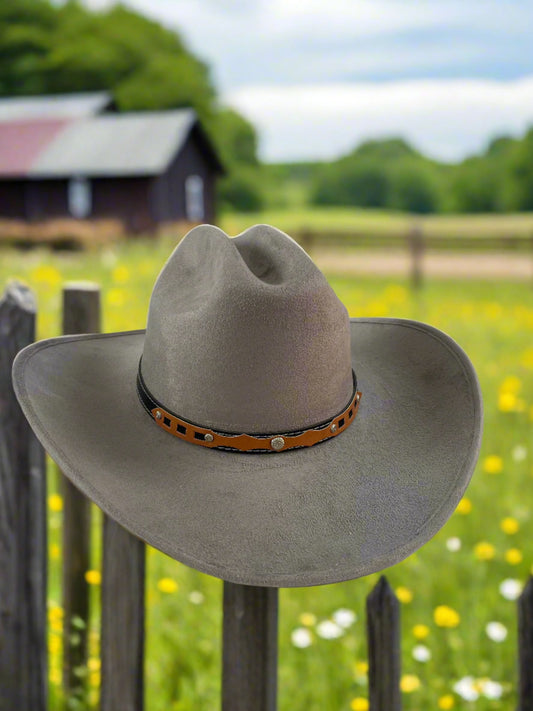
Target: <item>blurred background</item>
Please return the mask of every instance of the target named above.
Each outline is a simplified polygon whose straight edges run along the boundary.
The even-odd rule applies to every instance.
[[[407,317],[429,322],[453,336],[472,358],[480,378],[485,400],[485,433],[480,463],[464,499],[442,531],[416,554],[386,572],[402,607],[402,694],[405,709],[511,710],[517,706],[517,600],[533,569],[533,496],[533,58],[530,33],[533,6],[525,0],[445,0],[284,0],[132,0],[118,4],[105,1],[8,0],[0,5],[0,275],[3,286],[12,278],[29,285],[38,298],[37,336],[42,338],[61,334],[61,291],[67,281],[89,280],[101,286],[103,331],[144,328],[152,284],[171,251],[192,224],[211,221],[233,235],[260,221],[274,224],[298,240],[325,273],[352,316]],[[281,592],[279,705],[282,711],[367,711],[368,689],[364,618],[365,598],[379,576],[337,585]],[[149,711],[219,708],[221,584],[148,549],[146,695]],[[98,706],[100,678],[99,646],[100,518],[95,509],[90,565],[85,575],[91,601],[88,655],[79,669],[79,688],[62,689],[63,615],[61,587],[63,498],[55,466],[49,462],[49,673],[51,708],[92,709]]]

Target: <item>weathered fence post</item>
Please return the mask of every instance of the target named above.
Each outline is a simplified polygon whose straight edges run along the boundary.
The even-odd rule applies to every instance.
[[[312,231],[308,228],[304,227],[301,231],[299,239],[299,243],[301,247],[305,250],[307,254],[310,254],[311,250],[313,246],[313,235]]]
[[[369,697],[370,711],[401,711],[400,675],[401,669],[400,634],[400,612],[398,600],[385,577],[381,576],[378,582],[367,598],[367,623],[369,674]]]
[[[518,648],[519,678],[518,701],[518,711],[533,711],[533,577],[530,577],[518,601]]]
[[[410,280],[413,289],[419,289],[422,285],[423,273],[424,238],[422,229],[420,225],[415,223],[408,234],[408,242],[410,257]]]
[[[86,665],[89,616],[89,588],[84,574],[90,567],[90,545],[91,503],[68,479],[61,476],[61,487],[63,498],[63,535],[62,583],[64,616],[63,641],[63,683],[66,697],[72,694],[79,694],[84,689],[84,680],[76,671]],[[100,331],[100,292],[96,284],[82,282],[78,283],[66,284],[63,291],[63,334],[75,334],[96,332]]]
[[[275,711],[277,694],[277,640],[278,588],[248,586],[224,582],[223,627],[222,711]]]
[[[112,519],[104,515],[103,540],[102,621],[101,644],[102,678],[100,711],[142,711],[144,700],[144,601],[145,579],[145,544],[130,534]]]
[[[47,703],[46,579],[47,542],[46,533],[46,472],[44,454],[22,412],[14,395],[11,378],[11,368],[14,357],[21,348],[34,341],[36,304],[32,292],[22,285],[14,283],[8,287],[0,302],[0,611],[0,711],[45,711]]]

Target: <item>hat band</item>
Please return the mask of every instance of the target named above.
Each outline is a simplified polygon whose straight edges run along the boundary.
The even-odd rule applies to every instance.
[[[173,435],[190,443],[206,447],[240,452],[257,453],[277,452],[304,447],[309,447],[338,435],[348,427],[356,416],[362,394],[357,389],[357,382],[355,374],[352,369],[354,389],[348,405],[338,414],[324,423],[305,430],[263,435],[251,434],[239,434],[217,431],[191,422],[180,417],[161,404],[148,390],[141,373],[141,364],[140,362],[137,377],[137,391],[142,405],[158,426]]]

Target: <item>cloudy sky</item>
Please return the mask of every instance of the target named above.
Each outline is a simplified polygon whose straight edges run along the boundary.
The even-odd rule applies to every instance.
[[[127,4],[179,30],[193,52],[210,64],[213,78],[223,101],[247,115],[259,130],[261,156],[266,160],[303,160],[334,157],[348,151],[364,138],[402,135],[431,156],[451,161],[482,148],[491,137],[505,133],[519,135],[533,120],[533,2],[529,0],[125,0]],[[93,8],[110,4],[110,0],[85,0]]]

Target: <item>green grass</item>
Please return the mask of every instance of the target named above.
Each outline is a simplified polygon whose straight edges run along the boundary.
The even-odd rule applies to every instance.
[[[403,235],[416,223],[422,227],[426,235],[437,237],[533,237],[533,213],[507,214],[451,215],[439,215],[417,216],[391,211],[333,207],[315,207],[305,206],[299,209],[280,209],[248,214],[237,214],[229,213],[221,217],[221,226],[230,234],[238,234],[251,224],[264,223],[275,225],[291,234],[308,230],[323,233],[348,232],[361,233],[381,237]]]
[[[533,516],[533,444],[531,436],[533,409],[533,291],[528,285],[501,281],[433,281],[417,295],[412,294],[404,280],[329,277],[332,285],[353,316],[389,316],[413,318],[433,324],[453,336],[470,355],[479,374],[485,401],[485,431],[480,462],[466,495],[472,506],[469,513],[455,513],[439,534],[407,560],[385,572],[394,588],[406,587],[413,599],[402,604],[402,630],[403,672],[419,679],[420,687],[404,696],[405,711],[438,710],[438,698],[452,693],[455,709],[489,711],[516,708],[516,603],[503,598],[498,589],[504,579],[527,580],[532,563]],[[349,711],[353,698],[366,697],[364,599],[379,576],[375,576],[336,585],[280,591],[280,711]],[[151,549],[148,554],[147,601],[147,708],[151,711],[188,711],[218,708],[220,674],[221,582],[188,568]],[[36,289],[39,303],[38,334],[40,338],[60,334],[61,287],[65,280],[91,279],[102,285],[103,329],[107,331],[144,328],[153,281],[173,247],[172,239],[153,243],[137,241],[89,254],[51,254],[41,250],[25,253],[3,252],[0,264],[1,283],[16,275]],[[318,621],[327,619],[339,608],[351,608],[360,618],[340,639],[322,639],[311,624],[312,645],[302,650],[291,644],[291,631],[302,626],[301,613],[311,613]],[[471,704],[453,692],[454,682],[470,674],[477,679],[488,677],[505,685],[501,701],[482,698]],[[50,606],[60,605],[59,581],[61,512],[50,512]],[[59,624],[50,626],[53,711],[58,711]],[[91,625],[91,701],[96,703],[98,675],[96,657],[98,647],[97,590],[94,586],[95,615]],[[415,662],[413,626],[425,624],[430,632],[423,643],[433,655],[428,663]],[[460,616],[459,626],[447,629],[434,624],[434,609],[441,604],[453,608]],[[484,630],[489,621],[500,621],[509,632],[501,644],[490,640]],[[484,561],[477,559],[474,546],[484,541],[494,546],[494,558]],[[501,458],[501,472],[492,475],[483,470],[488,456]],[[511,516],[520,526],[516,534],[503,533],[499,522]],[[162,577],[174,580],[179,586],[176,592],[166,593],[157,588]],[[505,560],[508,549],[518,549],[524,558],[515,565]],[[461,539],[461,550],[451,553],[445,544],[452,536]],[[55,486],[55,475],[50,480],[51,492]],[[97,550],[93,566],[98,567]]]

